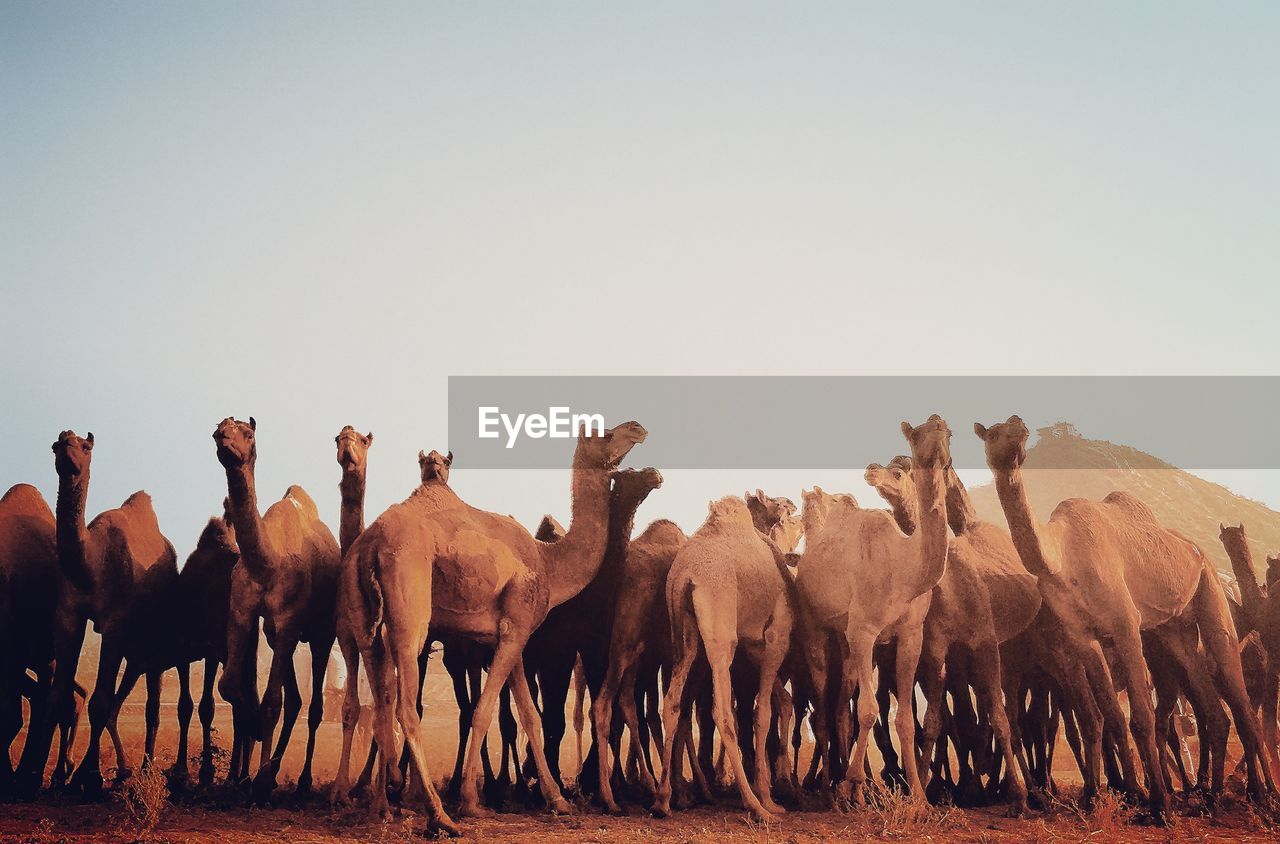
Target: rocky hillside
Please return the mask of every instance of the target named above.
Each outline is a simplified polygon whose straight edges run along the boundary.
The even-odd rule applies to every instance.
[[[1219,523],[1244,524],[1252,545],[1254,562],[1261,576],[1268,555],[1280,552],[1280,513],[1131,447],[1085,438],[1070,424],[1062,423],[1039,429],[1026,457],[1025,479],[1035,513],[1042,520],[1047,520],[1055,505],[1063,499],[1077,497],[1098,500],[1114,490],[1126,490],[1147,503],[1164,523],[1194,539],[1227,576],[1231,567],[1219,539]],[[993,485],[987,484],[970,490],[980,517],[1004,526],[1005,522]]]

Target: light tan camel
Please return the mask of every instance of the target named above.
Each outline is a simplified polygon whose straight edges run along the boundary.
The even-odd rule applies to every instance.
[[[340,512],[339,546],[344,565],[339,575],[339,595],[336,612],[336,635],[346,668],[346,678],[342,714],[343,737],[338,770],[331,793],[334,804],[347,804],[350,793],[350,761],[353,740],[361,718],[361,706],[359,696],[359,652],[355,635],[349,627],[350,615],[342,610],[343,579],[350,579],[349,588],[355,584],[345,565],[348,550],[364,528],[364,508],[367,477],[367,455],[373,441],[373,432],[362,435],[352,426],[346,425],[335,438],[336,459],[341,469],[339,488],[341,501]],[[371,741],[370,758],[375,755],[374,745]]]
[[[607,811],[617,814],[620,810],[613,794],[609,756],[614,703],[620,705],[633,749],[640,744],[642,732],[636,701],[637,680],[642,660],[649,653],[657,664],[670,664],[670,625],[665,599],[665,587],[672,564],[687,538],[675,523],[665,519],[653,522],[628,544],[622,579],[627,588],[616,596],[613,628],[610,633],[608,668],[599,693],[592,701],[592,718],[598,766],[599,795]],[[656,784],[642,758],[637,766],[640,779],[650,794],[656,794]]]
[[[9,489],[0,500],[0,800],[14,787],[9,749],[23,725],[21,700],[28,685],[28,669],[36,674],[35,688],[27,692],[31,705],[27,736],[38,735],[48,711],[47,701],[54,655],[54,615],[58,592],[58,571],[54,513],[34,486],[19,483]]]
[[[1169,808],[1141,633],[1148,632],[1182,663],[1191,690],[1204,699],[1212,695],[1209,667],[1186,641],[1187,622],[1196,625],[1210,664],[1221,673],[1223,696],[1232,710],[1249,762],[1250,790],[1256,797],[1273,790],[1270,755],[1262,747],[1256,718],[1249,711],[1236,640],[1221,584],[1200,550],[1185,537],[1163,527],[1144,503],[1128,493],[1114,492],[1100,502],[1068,498],[1056,507],[1048,523],[1038,524],[1030,505],[1021,472],[1029,431],[1018,416],[988,427],[975,422],[974,431],[982,439],[1014,543],[1024,567],[1038,578],[1044,600],[1061,624],[1060,632],[1066,645],[1086,667],[1095,698],[1105,717],[1117,700],[1109,672],[1099,665],[1101,639],[1112,643],[1118,679],[1129,691],[1131,728],[1144,765],[1153,815],[1161,818]],[[1265,786],[1256,767],[1260,759]]]
[[[728,497],[711,503],[707,520],[681,547],[673,563],[666,583],[666,602],[671,621],[673,664],[670,682],[663,700],[663,772],[653,810],[659,817],[669,815],[673,784],[672,765],[680,734],[679,723],[689,673],[698,654],[704,652],[710,667],[714,702],[712,714],[745,807],[760,819],[768,820],[785,811],[772,800],[769,760],[765,744],[772,721],[772,687],[789,648],[794,618],[789,576],[785,574],[781,552],[757,530],[747,503],[743,499]],[[738,743],[730,668],[739,647],[757,665],[760,692],[755,702],[755,792],[745,771]],[[750,707],[750,701],[739,700],[739,707]]]
[[[379,747],[392,747],[392,711],[394,707],[410,753],[414,774],[424,786],[433,825],[452,834],[458,829],[444,810],[427,767],[421,740],[421,725],[413,704],[419,681],[418,658],[429,639],[449,634],[497,646],[475,711],[463,773],[460,813],[471,816],[485,814],[477,790],[480,744],[492,721],[500,689],[510,680],[522,724],[530,740],[544,797],[555,812],[571,810],[550,774],[542,749],[540,721],[524,674],[521,655],[525,642],[552,606],[565,602],[593,579],[601,563],[606,543],[610,476],[632,447],[647,436],[643,427],[631,421],[595,436],[579,435],[572,468],[572,521],[565,537],[554,544],[539,543],[514,519],[468,506],[446,484],[423,484],[404,502],[390,508],[362,533],[351,549],[363,601],[350,608],[367,613],[357,631],[362,659],[376,693],[376,737]],[[375,807],[385,807],[385,779],[401,780],[398,767],[383,760],[374,793]]]
[[[1241,613],[1249,628],[1239,632],[1256,631],[1258,640],[1266,657],[1264,675],[1259,678],[1262,727],[1266,745],[1273,755],[1279,753],[1277,717],[1277,691],[1280,687],[1280,590],[1271,587],[1280,568],[1274,558],[1268,558],[1267,587],[1260,586],[1243,524],[1236,526],[1220,525],[1220,538],[1227,552],[1239,586]]]
[[[856,747],[839,788],[839,795],[860,805],[865,802],[865,757],[878,709],[872,681],[873,651],[877,641],[897,640],[895,680],[899,701],[911,701],[931,591],[946,571],[948,547],[945,470],[950,464],[950,430],[936,414],[919,427],[901,424],[913,456],[920,525],[912,535],[906,535],[887,511],[860,509],[834,501],[821,532],[800,557],[796,581],[807,622],[805,649],[814,688],[827,689],[826,649],[828,636],[836,636],[843,645],[844,661],[839,699],[843,710],[859,688],[857,709],[859,728]],[[915,725],[911,705],[898,706],[895,724],[912,799],[924,799],[915,757]],[[814,706],[815,735],[826,737],[825,706]],[[841,724],[839,746],[847,746],[847,727]],[[826,769],[835,770],[834,749]]]
[[[94,435],[81,438],[71,431],[63,431],[52,447],[59,481],[56,517],[56,545],[62,579],[55,623],[55,673],[50,695],[50,713],[56,713],[62,722],[74,717],[74,683],[87,621],[92,621],[102,638],[94,690],[89,702],[90,737],[86,754],[71,781],[88,795],[101,792],[100,741],[113,712],[121,663],[137,646],[138,620],[156,597],[167,593],[176,585],[178,574],[174,548],[160,532],[150,498],[144,491],[132,494],[119,509],[103,511],[86,528],[85,517]],[[148,674],[148,758],[154,751],[154,723],[158,715],[160,673]],[[53,724],[48,718],[39,740],[27,745],[35,749],[24,769],[42,776]],[[58,768],[65,768],[68,760],[60,759]],[[124,759],[117,748],[118,766]]]
[[[256,727],[262,747],[253,786],[255,800],[266,801],[275,789],[276,777],[301,704],[292,658],[299,642],[308,642],[312,657],[312,692],[308,715],[309,732],[305,760],[297,785],[299,793],[309,790],[316,733],[323,718],[324,678],[335,637],[335,598],[341,551],[329,528],[320,520],[315,503],[301,487],[293,486],[261,516],[259,512],[255,481],[256,451],[256,422],[251,416],[248,424],[228,417],[213,432],[217,457],[226,474],[230,501],[230,515],[241,557],[233,572],[226,665],[218,689],[239,715],[246,732]],[[255,692],[259,618],[263,624],[272,652],[270,672],[260,705]],[[284,719],[274,754],[270,744],[284,704]],[[247,775],[248,748],[243,748],[242,770],[230,772],[233,777]]]
[[[1023,780],[1003,698],[1000,645],[1025,631],[1040,610],[1041,600],[1036,579],[1023,569],[1008,533],[993,525],[977,520],[964,488],[952,469],[948,469],[947,512],[955,535],[952,539],[945,573],[934,588],[926,621],[918,674],[927,705],[919,761],[921,782],[928,788],[934,746],[942,729],[949,653],[973,668],[966,678],[977,693],[979,707],[986,714],[1009,775],[1011,814],[1025,814],[1028,788]],[[900,524],[918,522],[917,501],[910,458],[899,456],[886,467],[871,463],[864,478],[888,502]],[[899,700],[899,706],[910,706],[910,701]]]

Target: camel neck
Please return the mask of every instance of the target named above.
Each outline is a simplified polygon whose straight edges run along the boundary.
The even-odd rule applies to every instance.
[[[909,536],[914,534],[919,523],[920,503],[917,496],[903,496],[885,499],[890,505],[892,514],[902,532]]]
[[[364,528],[364,507],[366,480],[362,471],[344,471],[340,485],[341,501],[339,541],[343,557]]]
[[[946,467],[946,505],[948,522],[953,532],[957,535],[963,535],[977,520],[976,512],[965,487],[952,467]]]
[[[598,574],[606,546],[610,507],[609,472],[603,469],[575,467],[572,471],[572,489],[571,522],[565,536],[558,542],[543,546],[550,584],[551,597],[550,606],[556,606],[581,591]]]
[[[918,465],[917,470],[913,472],[913,480],[916,484],[918,511],[917,519],[921,558],[921,580],[919,593],[931,589],[945,573],[948,548],[947,524],[945,502],[945,480],[943,467],[939,466]]]
[[[1030,504],[1020,468],[1016,467],[1008,470],[996,470],[994,474],[997,493],[1008,523],[1013,544],[1025,568],[1033,575],[1042,576],[1054,573],[1044,553],[1038,525]]]
[[[230,503],[229,513],[242,559],[250,573],[256,579],[264,579],[271,569],[269,556],[265,547],[265,538],[257,502],[255,482],[252,468],[247,466],[226,468]]]
[[[60,567],[65,577],[80,589],[91,588],[92,580],[86,559],[87,531],[85,514],[89,481],[89,471],[87,467],[78,475],[60,474],[56,506],[56,549]]]
[[[625,493],[614,490],[610,496],[609,520],[607,538],[602,568],[611,572],[620,571],[625,561],[626,551],[634,529],[635,515],[640,505],[648,495],[648,489],[638,496],[632,492]]]
[[[1240,543],[1224,543],[1227,553],[1241,593],[1241,604],[1252,625],[1256,627],[1267,599],[1263,594],[1258,582],[1251,551],[1246,540],[1242,535]]]

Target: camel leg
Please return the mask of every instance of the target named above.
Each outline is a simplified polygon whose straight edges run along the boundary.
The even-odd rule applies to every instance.
[[[896,670],[898,710],[894,720],[912,799],[922,801],[924,797],[919,768],[916,763],[915,740],[916,727],[913,710],[914,690],[917,667],[922,646],[923,630],[918,628],[899,635],[896,659]]]
[[[1280,736],[1278,732],[1277,714],[1278,690],[1280,690],[1280,667],[1275,663],[1280,661],[1280,656],[1270,666],[1264,679],[1261,701],[1261,713],[1265,747],[1270,749],[1273,760],[1280,752]]]
[[[146,673],[146,686],[147,696],[145,714],[146,731],[145,736],[143,764],[147,766],[154,764],[155,754],[155,745],[159,727],[160,707],[163,673],[159,671],[151,671]]]
[[[846,636],[848,647],[844,661],[844,676],[852,679],[854,687],[858,690],[857,707],[859,730],[854,750],[849,759],[844,776],[837,789],[837,796],[860,806],[865,805],[866,771],[865,765],[869,740],[879,711],[872,691],[873,667],[873,652],[876,635],[875,631],[850,631]],[[910,764],[905,765],[909,771],[915,771],[914,759],[906,754],[904,746],[903,758]],[[900,701],[899,713],[910,709]],[[919,796],[918,775],[913,795]],[[848,707],[842,694],[841,709]],[[917,660],[911,661],[913,672]]]
[[[44,774],[51,748],[55,724],[67,723],[76,716],[74,696],[75,677],[85,633],[85,622],[83,618],[69,619],[61,611],[57,618],[54,636],[55,650],[55,666],[53,682],[49,686],[48,697],[43,710],[44,717],[38,727],[33,723],[25,743],[15,779],[15,786],[19,795],[34,798],[43,784]],[[55,781],[54,786],[62,785]]]
[[[528,737],[543,797],[552,811],[558,813],[572,813],[572,808],[564,798],[549,766],[544,749],[542,731],[542,723],[532,697],[523,665],[518,659],[516,664],[510,672],[508,681],[521,722]],[[562,713],[564,701],[560,703]]]
[[[474,702],[478,697],[479,676],[477,671],[473,685],[474,689],[469,689],[468,683],[472,673],[468,666],[456,658],[458,645],[445,645],[443,663],[451,679],[455,700],[458,710],[458,726],[459,736],[453,772],[446,792],[451,800],[456,800],[460,795],[464,757],[470,731],[471,721],[474,710]]]
[[[1125,674],[1129,691],[1130,719],[1134,739],[1140,750],[1147,776],[1147,782],[1152,812],[1156,818],[1163,818],[1168,811],[1168,799],[1161,770],[1160,755],[1155,742],[1154,709],[1148,683],[1146,667],[1141,648],[1141,639],[1136,626],[1123,630],[1116,636],[1115,643],[1119,664]]]
[[[1016,816],[1024,815],[1027,810],[1027,786],[1020,774],[1020,769],[1015,757],[1010,725],[1002,704],[1000,683],[1001,669],[999,646],[994,640],[979,644],[974,650],[974,669],[972,677],[978,696],[980,706],[987,714],[996,743],[1004,762],[1009,783],[1010,813]]]
[[[181,660],[176,667],[179,681],[179,694],[177,706],[177,712],[179,728],[178,735],[178,746],[174,763],[169,772],[169,780],[177,787],[183,787],[189,779],[188,761],[189,751],[189,730],[194,710],[194,703],[190,689],[190,664]]]
[[[272,653],[272,659],[266,687],[263,693],[261,707],[261,745],[258,770],[254,777],[253,792],[255,802],[265,803],[275,790],[279,759],[282,758],[300,703],[292,660],[297,641],[294,637],[277,630]],[[272,754],[272,741],[285,699],[286,684],[289,688],[289,706],[285,708],[285,717],[276,751]],[[292,709],[293,720],[287,716]]]
[[[586,761],[584,754],[584,734],[586,725],[587,697],[587,684],[585,670],[580,656],[575,662],[572,679],[574,693],[573,726],[575,731],[577,759],[580,781],[582,777],[582,769]]]
[[[1108,758],[1114,763],[1115,755],[1119,756],[1120,778],[1125,783],[1125,787],[1140,799],[1144,797],[1138,775],[1132,745],[1138,741],[1134,735],[1132,744],[1130,726],[1119,703],[1117,690],[1101,648],[1095,643],[1078,643],[1078,657],[1082,660],[1089,687],[1102,719],[1102,736],[1105,743],[1101,761]],[[1143,680],[1142,689],[1146,689],[1145,659],[1141,665]],[[1139,637],[1134,648],[1138,648],[1138,658],[1141,658]],[[1134,695],[1130,692],[1131,708]],[[1122,671],[1128,671],[1120,661]],[[1150,694],[1145,697],[1150,702]],[[1144,755],[1143,760],[1150,758]]]
[[[357,646],[345,633],[339,640],[340,649],[342,653],[346,670],[342,717],[343,738],[338,770],[331,797],[331,802],[336,805],[349,805],[351,797],[350,764],[354,738],[361,712],[358,683],[360,662]]]
[[[730,671],[735,649],[734,632],[729,628],[733,620],[720,621],[718,627],[714,608],[699,606],[699,592],[694,592],[695,611],[711,671],[713,698],[713,715],[715,726],[721,737],[721,747],[736,781],[743,805],[759,819],[767,821],[775,820],[775,816],[766,809],[753,792],[744,769],[737,736],[737,727],[733,713],[732,682]]]
[[[610,743],[613,709],[626,676],[634,672],[634,666],[642,653],[643,643],[635,648],[619,648],[611,652],[611,659],[600,692],[592,702],[592,719],[598,765],[598,789],[599,797],[607,812],[617,814],[621,811],[614,797],[611,782]],[[633,728],[628,718],[628,727],[632,729],[632,744],[638,741],[638,722]],[[634,695],[631,702],[634,713]]]
[[[681,717],[692,720],[685,707],[685,689],[691,670],[700,650],[700,645],[696,625],[681,613],[672,613],[671,620],[673,647],[673,659],[671,676],[663,700],[663,725],[662,772],[652,810],[653,814],[659,817],[670,816],[675,756],[674,751],[682,735],[678,728]],[[695,769],[699,767],[694,748],[689,746],[690,756]]]
[[[116,781],[122,781],[132,775],[127,759],[123,742],[118,730],[118,717],[123,706],[132,692],[141,676],[139,671],[126,665],[122,679],[116,690],[115,696],[105,729],[113,744],[116,760]]]
[[[89,702],[90,736],[86,753],[72,778],[72,785],[82,789],[87,796],[98,796],[102,790],[102,779],[100,767],[100,748],[101,736],[110,716],[115,698],[115,688],[123,657],[122,645],[117,635],[103,635],[98,670],[94,690]]]
[[[312,765],[317,733],[323,720],[324,683],[329,657],[332,651],[333,639],[327,638],[322,641],[313,640],[310,644],[312,659],[311,696],[308,707],[308,739],[306,748],[304,765],[297,782],[297,793],[304,794],[309,793],[312,785]]]
[[[772,798],[772,782],[770,758],[767,749],[767,740],[773,726],[773,699],[775,682],[780,668],[790,647],[792,620],[786,592],[779,597],[772,619],[764,632],[765,640],[760,662],[754,729],[755,783],[760,804],[768,812],[776,815],[786,813]]]
[[[202,692],[198,712],[202,728],[202,748],[198,782],[201,787],[206,787],[212,784],[215,772],[213,758],[213,724],[215,713],[214,691],[218,661],[213,656],[205,659],[202,681]]]
[[[543,664],[539,673],[539,684],[542,700],[541,730],[543,741],[543,750],[554,782],[563,789],[559,762],[561,744],[567,728],[565,713],[574,668],[573,657],[549,665]]]
[[[233,598],[227,633],[227,655],[218,685],[219,694],[233,707],[233,749],[226,782],[233,784],[246,780],[254,742],[261,738],[260,704],[258,699],[256,663],[260,633],[257,615],[237,607]]]
[[[630,751],[637,756],[636,774],[640,785],[650,799],[656,794],[655,767],[649,751],[650,740],[660,747],[662,743],[662,731],[660,717],[660,708],[656,709],[649,701],[658,700],[655,686],[638,692],[637,685],[641,668],[634,663],[624,676],[619,705],[631,736]],[[644,718],[641,717],[640,706],[645,707]],[[614,735],[609,734],[611,741]]]
[[[919,748],[919,778],[925,788],[929,788],[932,772],[935,746],[942,729],[945,700],[945,650],[946,642],[929,641],[926,645],[918,662],[918,675],[926,704],[924,726]],[[899,708],[900,712],[907,702],[899,698]],[[887,706],[881,704],[879,708],[883,712],[887,711]],[[885,685],[885,679],[881,677],[881,685]]]
[[[829,679],[827,653],[825,638],[808,627],[802,631],[802,641],[811,694],[810,726],[814,736],[814,746],[810,766],[802,785],[807,789],[824,788],[836,769],[828,721]]]
[[[389,753],[377,754],[377,747],[394,748],[393,708],[396,704],[398,696],[398,686],[388,664],[385,642],[381,635],[374,635],[370,641],[360,645],[361,657],[368,675],[373,695],[374,721],[374,739],[371,743],[369,766],[371,771],[375,757],[380,761],[371,788],[370,810],[373,814],[385,818],[389,816],[387,801],[388,775],[393,773],[395,781],[392,785],[398,786],[401,781],[400,770],[389,762]]]

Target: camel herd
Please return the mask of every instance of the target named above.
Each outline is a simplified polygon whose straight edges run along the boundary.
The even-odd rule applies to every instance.
[[[705,523],[690,535],[663,519],[632,536],[636,510],[663,481],[658,470],[617,468],[648,432],[634,421],[578,439],[572,465],[572,513],[567,531],[548,515],[534,535],[512,518],[465,504],[449,485],[453,454],[419,453],[421,484],[366,527],[363,500],[372,436],[345,426],[336,438],[342,516],[336,540],[307,493],[295,485],[263,512],[256,497],[256,421],[222,420],[212,436],[228,484],[222,514],[210,520],[182,569],[143,491],[85,524],[94,438],[64,430],[52,447],[59,488],[53,513],[34,486],[14,485],[0,503],[0,795],[34,797],[43,787],[54,734],[60,739],[51,787],[101,794],[100,746],[104,730],[113,741],[119,780],[129,767],[115,721],[125,697],[146,678],[145,765],[154,760],[162,674],[177,669],[179,744],[171,778],[187,782],[191,663],[203,660],[201,785],[214,780],[214,683],[232,710],[233,733],[228,778],[260,802],[270,799],[303,701],[292,656],[306,642],[313,660],[306,754],[296,789],[309,791],[326,667],[336,641],[346,665],[342,750],[331,798],[341,805],[360,798],[384,814],[392,801],[423,803],[436,830],[457,833],[446,799],[466,818],[489,814],[498,782],[534,783],[549,810],[568,813],[559,764],[567,697],[576,679],[589,695],[592,744],[576,782],[613,813],[622,795],[665,817],[675,804],[713,799],[718,781],[731,782],[750,813],[769,821],[806,788],[840,804],[866,802],[873,739],[885,764],[879,776],[914,799],[1002,802],[1016,815],[1054,791],[1054,750],[1061,729],[1080,769],[1086,806],[1106,784],[1148,804],[1157,820],[1170,811],[1175,780],[1214,799],[1224,790],[1230,724],[1238,733],[1249,795],[1262,802],[1275,795],[1280,634],[1280,562],[1258,584],[1242,526],[1221,529],[1242,593],[1236,601],[1200,549],[1127,493],[1061,502],[1044,523],[1032,512],[1021,472],[1029,431],[1019,418],[973,429],[983,442],[1008,527],[979,520],[951,463],[949,427],[936,415],[920,425],[901,424],[910,453],[865,472],[889,509],[861,509],[853,496],[805,490],[801,506],[758,492],[711,502]],[[423,750],[422,686],[433,643],[439,643],[460,709],[458,755],[443,798]],[[95,685],[88,695],[89,748],[74,770],[70,753],[81,707],[76,674],[88,622],[102,637]],[[373,740],[365,759],[352,760],[362,671],[373,691]],[[1193,774],[1184,763],[1174,717],[1186,704],[1195,714],[1201,754]],[[502,737],[501,766],[494,773],[485,737],[497,717]],[[803,777],[800,752],[806,718],[816,746]],[[270,670],[260,690],[257,666],[261,635],[271,651]],[[27,728],[16,769],[8,751]]]

